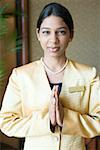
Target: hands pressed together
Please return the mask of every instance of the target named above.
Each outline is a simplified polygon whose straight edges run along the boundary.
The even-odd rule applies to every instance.
[[[63,107],[60,101],[59,102],[59,98],[58,85],[55,85],[52,90],[51,98],[49,108],[49,115],[52,126],[56,126],[57,125],[61,127],[63,126],[63,124],[64,112]]]

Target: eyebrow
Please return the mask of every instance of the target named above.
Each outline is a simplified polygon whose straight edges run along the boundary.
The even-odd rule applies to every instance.
[[[59,27],[61,28],[57,28],[57,30],[63,29],[67,29],[67,27]],[[40,29],[52,29],[48,27],[47,27],[43,27]]]

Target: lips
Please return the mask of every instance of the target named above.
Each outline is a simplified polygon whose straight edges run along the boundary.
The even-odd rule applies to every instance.
[[[59,47],[48,47],[48,50],[51,52],[55,52],[59,51]]]

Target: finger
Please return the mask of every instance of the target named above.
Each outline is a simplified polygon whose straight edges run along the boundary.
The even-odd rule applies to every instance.
[[[64,115],[64,111],[61,103],[59,103],[59,107],[57,108],[56,106],[56,120],[58,125],[61,126],[62,126],[63,122]]]
[[[56,97],[59,93],[59,89],[58,91],[59,86],[57,84],[55,87],[55,91]]]
[[[56,103],[56,111],[59,111],[59,104],[57,100]]]
[[[51,104],[49,108],[49,114],[51,122],[52,125],[56,125],[56,105],[51,102]]]
[[[55,93],[56,89],[56,85],[53,86],[53,90]]]
[[[56,107],[56,100],[54,96],[51,101],[51,105],[54,107]]]
[[[56,86],[55,97],[56,103],[56,107],[58,110],[59,104],[59,99],[58,90],[58,86]]]
[[[56,88],[54,84],[52,91],[51,96],[52,97],[54,97]]]

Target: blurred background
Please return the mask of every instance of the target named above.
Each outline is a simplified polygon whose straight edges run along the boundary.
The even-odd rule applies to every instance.
[[[38,16],[44,5],[50,2],[54,2],[51,0],[37,0],[39,1],[31,0],[0,0],[0,105],[2,105],[2,101],[5,89],[8,81],[9,75],[10,75],[13,68],[27,63],[38,59],[42,56],[43,52],[37,40],[35,32],[36,28],[36,23]],[[95,66],[97,69],[98,75],[100,71],[100,0],[55,0],[55,2],[59,2],[67,7],[72,15],[74,22],[75,29],[74,38],[72,42],[70,44],[66,52],[67,57],[68,57],[81,63],[87,64],[91,66]],[[0,131],[0,150],[21,150],[23,146],[23,143],[24,139],[12,138],[10,138],[6,136],[2,133]],[[89,150],[100,150],[100,144],[99,137],[94,138],[86,140],[86,149]]]

